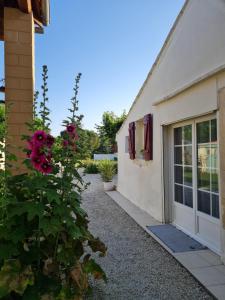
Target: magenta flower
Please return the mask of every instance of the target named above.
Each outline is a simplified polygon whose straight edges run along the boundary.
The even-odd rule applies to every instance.
[[[55,140],[54,137],[49,134],[48,134],[46,138],[46,144],[48,147],[52,147],[52,145],[53,145]]]
[[[67,132],[71,134],[75,132],[76,126],[74,124],[70,124],[68,125],[67,126]]]
[[[67,140],[63,140],[63,146],[66,147],[69,145],[69,141]]]
[[[40,167],[41,165],[44,161],[44,155],[38,155],[37,153],[33,152],[32,152],[30,156],[32,164],[33,165],[35,169],[40,170]]]
[[[42,172],[44,174],[48,174],[52,172],[52,165],[46,160],[44,160],[41,164],[39,168],[40,172]]]
[[[36,146],[41,145],[46,141],[47,138],[47,134],[44,131],[40,130],[38,130],[33,134],[32,139],[33,144],[38,145]]]

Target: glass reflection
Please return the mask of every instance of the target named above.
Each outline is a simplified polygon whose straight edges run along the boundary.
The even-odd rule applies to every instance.
[[[219,192],[218,183],[218,171],[214,169],[212,169],[211,172],[211,182],[212,180],[211,185],[211,191],[214,192],[218,193]]]
[[[211,144],[210,154],[211,158],[211,168],[213,168],[217,169],[218,167],[218,145],[216,144]]]
[[[198,146],[198,166],[202,168],[203,171],[207,169],[208,168],[210,168],[210,144],[209,144],[202,146]]]
[[[184,167],[184,185],[192,186],[192,167]]]
[[[182,127],[178,127],[180,128],[175,128],[174,131],[174,145],[182,145]]]
[[[187,165],[192,165],[192,146],[184,146],[184,164]]]
[[[182,146],[178,146],[174,148],[174,158],[175,164],[182,164]]]
[[[206,143],[210,142],[209,125],[209,121],[204,121],[206,122],[198,123],[197,126],[197,142],[200,143]]]
[[[192,125],[186,125],[188,126],[184,126],[183,129],[183,138],[184,144],[192,144]]]
[[[217,140],[217,120],[215,119],[213,120],[211,120],[211,142],[216,142]]]
[[[210,171],[211,170],[207,169],[198,168],[198,188],[201,189],[205,190],[210,191]]]

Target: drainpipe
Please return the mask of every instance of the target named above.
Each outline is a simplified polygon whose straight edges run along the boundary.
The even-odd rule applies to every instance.
[[[44,26],[48,26],[50,23],[50,0],[42,0],[42,21]]]

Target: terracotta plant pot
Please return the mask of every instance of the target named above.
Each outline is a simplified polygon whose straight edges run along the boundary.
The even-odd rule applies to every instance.
[[[103,182],[104,187],[104,191],[110,191],[114,190],[114,184],[111,180],[111,182]]]

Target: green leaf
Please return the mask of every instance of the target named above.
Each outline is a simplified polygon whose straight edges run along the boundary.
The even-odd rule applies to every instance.
[[[0,297],[2,297],[6,296],[12,292],[16,292],[18,294],[22,296],[28,285],[32,285],[34,282],[34,275],[32,271],[31,266],[27,266],[23,269],[19,261],[20,260],[7,260],[2,267],[0,273]]]
[[[7,259],[15,255],[18,255],[18,250],[16,246],[11,242],[7,243],[4,243],[6,244],[1,243],[0,250],[0,258],[3,259]]]
[[[106,283],[107,279],[105,273],[102,269],[94,260],[95,259],[91,259],[87,261],[84,264],[83,268],[84,272],[88,273],[86,274],[91,274],[93,275],[95,279],[103,279]]]

